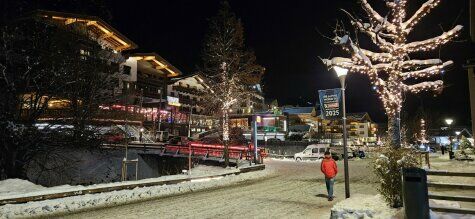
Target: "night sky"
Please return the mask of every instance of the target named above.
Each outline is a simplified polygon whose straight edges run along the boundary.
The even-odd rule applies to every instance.
[[[338,9],[343,8],[358,15],[363,15],[356,0],[301,0],[297,1],[245,0],[230,0],[232,9],[242,21],[245,28],[246,45],[255,51],[258,63],[265,67],[266,71],[263,83],[266,100],[277,99],[280,105],[294,105],[307,106],[317,102],[317,90],[339,87],[339,81],[333,72],[328,72],[317,56],[326,57],[340,54],[320,33],[331,36],[331,29],[337,19],[346,20],[347,16]],[[122,33],[139,45],[139,52],[156,52],[187,74],[192,74],[200,63],[202,46],[207,29],[207,19],[215,15],[220,5],[218,0],[122,1],[105,1],[91,5],[78,0],[69,2],[56,0],[47,2],[38,0],[28,3],[27,7],[86,13],[102,17]],[[452,59],[456,65],[442,76],[447,86],[443,93],[435,98],[432,93],[419,96],[406,96],[405,114],[411,116],[422,106],[425,112],[434,114],[441,118],[448,116],[453,117],[458,125],[470,125],[469,95],[466,69],[462,67],[466,60],[475,56],[474,47],[469,41],[469,0],[443,0],[439,6],[419,24],[411,38],[420,40],[439,35],[443,29],[447,30],[455,24],[462,24],[465,28],[463,34],[457,40],[430,54],[416,56],[420,58],[439,58],[439,53],[442,60]],[[349,112],[368,112],[378,122],[384,122],[385,118],[382,107],[364,75],[350,75],[347,79],[347,103]],[[411,0],[408,15],[425,1],[421,0]],[[383,0],[372,0],[376,8],[381,12]],[[362,37],[362,42],[369,39]]]

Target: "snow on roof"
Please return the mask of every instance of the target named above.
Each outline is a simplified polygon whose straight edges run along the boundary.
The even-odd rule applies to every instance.
[[[82,14],[78,14],[62,12],[42,10],[36,10],[35,13],[38,16],[55,21],[59,21],[65,25],[69,25],[77,22],[85,24],[88,30],[96,34],[99,39],[103,41],[108,43],[114,50],[120,51],[129,50],[137,48],[136,44],[100,18],[95,16],[91,16]]]
[[[294,114],[311,114],[314,109],[314,107],[283,107],[282,112],[285,113],[293,115]]]

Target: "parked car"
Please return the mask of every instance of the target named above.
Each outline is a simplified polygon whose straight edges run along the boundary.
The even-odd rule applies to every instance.
[[[344,159],[344,148],[341,146],[334,146],[330,147],[331,149],[331,151],[340,156],[341,159]],[[352,149],[348,147],[347,150],[347,155],[349,159],[354,158],[353,150]]]
[[[431,153],[435,153],[437,151],[436,146],[437,145],[428,145],[430,144],[423,145],[425,144],[417,145],[417,144],[413,146],[416,150],[425,151],[429,151]]]
[[[308,146],[301,152],[297,153],[294,155],[294,159],[297,161],[308,160],[314,160],[323,159],[324,155],[325,152],[330,150],[329,145],[327,144],[313,144]]]
[[[353,157],[365,158],[366,156],[365,152],[361,150],[353,150],[352,155],[353,153]]]

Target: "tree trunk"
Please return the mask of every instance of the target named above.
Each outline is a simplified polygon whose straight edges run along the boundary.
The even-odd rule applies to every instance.
[[[400,113],[395,113],[397,114],[388,117],[388,133],[391,147],[396,149],[401,147],[401,141],[400,122]]]
[[[223,121],[222,125],[223,133],[223,139],[224,149],[223,154],[224,152],[225,166],[228,167],[229,165],[229,152],[228,148],[229,136],[229,123],[228,111],[226,108],[223,113]]]

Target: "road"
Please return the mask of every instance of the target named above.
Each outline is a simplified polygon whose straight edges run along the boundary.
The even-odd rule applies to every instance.
[[[332,202],[327,201],[325,196],[326,192],[323,175],[319,172],[320,164],[316,162],[297,162],[266,160],[266,165],[274,170],[270,176],[255,181],[245,182],[222,188],[190,193],[143,202],[84,212],[78,214],[62,216],[61,218],[189,218],[287,218],[295,217],[300,218],[329,218],[331,206],[336,202],[344,198],[344,185],[342,168],[337,178],[335,189],[336,199]],[[375,182],[366,160],[350,161],[350,172],[352,193],[377,194]],[[340,169],[344,166],[338,162]]]

